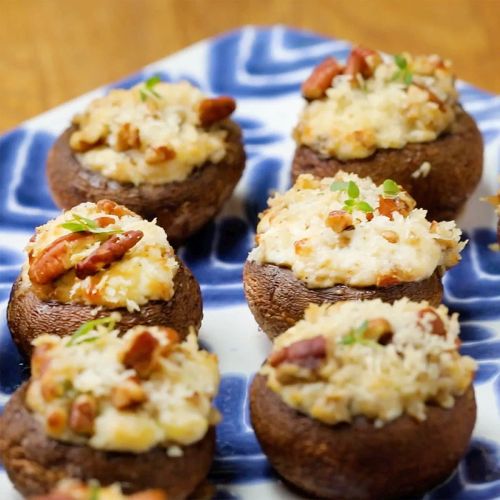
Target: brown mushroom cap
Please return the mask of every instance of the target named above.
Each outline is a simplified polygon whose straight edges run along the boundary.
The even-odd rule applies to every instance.
[[[400,149],[380,149],[368,158],[344,161],[322,156],[308,146],[299,146],[296,150],[292,167],[292,178],[293,182],[301,174],[308,173],[321,177],[332,177],[340,170],[364,177],[370,177],[376,184],[380,184],[387,178],[393,179],[415,198],[418,207],[428,209],[428,219],[450,220],[455,218],[481,178],[483,166],[483,143],[481,134],[473,118],[462,110],[458,113],[451,132],[443,134],[433,141],[422,143],[410,143]],[[415,179],[411,175],[425,162],[432,164],[428,176]]]
[[[178,259],[179,267],[174,279],[174,295],[170,301],[151,301],[140,307],[140,311],[129,312],[126,308],[113,309],[101,308],[96,311],[96,306],[80,304],[66,304],[53,301],[46,302],[39,299],[31,289],[23,290],[20,285],[20,277],[15,281],[11,293],[7,311],[8,324],[14,341],[18,347],[25,355],[30,356],[32,351],[31,342],[40,335],[47,333],[63,336],[72,334],[83,322],[102,317],[106,317],[115,311],[121,313],[122,319],[115,326],[123,333],[136,325],[163,325],[171,327],[178,331],[182,339],[186,337],[192,325],[198,331],[203,316],[201,291],[198,283],[188,268]]]
[[[426,299],[432,306],[438,306],[441,302],[443,291],[439,273],[437,269],[429,278],[419,281],[407,282],[387,287],[374,287],[357,288],[344,285],[337,285],[327,288],[315,289],[307,288],[304,282],[296,278],[291,270],[272,264],[261,265],[252,261],[246,261],[244,268],[244,290],[251,311],[258,324],[269,337],[273,338],[287,330],[303,317],[305,310],[310,303],[319,304],[350,300],[365,300],[378,298],[385,302],[392,303],[400,298],[407,297],[411,300],[419,302]]]
[[[257,374],[250,388],[250,410],[252,424],[264,452],[277,472],[291,483],[311,495],[333,499],[343,499],[403,498],[422,493],[446,479],[454,469],[467,448],[476,418],[476,407],[473,387],[455,401],[455,405],[450,409],[427,405],[427,419],[419,422],[406,415],[400,417],[377,429],[368,419],[357,417],[352,424],[345,423],[329,426],[296,411],[284,403],[280,397],[266,386],[266,377]]]
[[[49,187],[56,203],[60,208],[69,209],[85,201],[97,202],[102,199],[110,199],[129,208],[148,220],[157,219],[158,224],[166,230],[170,243],[177,246],[216,215],[230,196],[242,174],[245,163],[245,154],[238,125],[230,120],[226,120],[223,127],[229,132],[226,141],[226,156],[218,163],[207,162],[194,170],[185,180],[159,184],[144,183],[137,186],[130,183],[123,183],[107,178],[101,174],[82,167],[69,145],[69,138],[75,130],[74,126],[67,129],[54,143],[47,160],[47,175]]]
[[[183,455],[175,458],[168,457],[165,448],[156,447],[145,453],[110,452],[97,450],[87,446],[63,443],[47,437],[41,425],[26,407],[24,402],[27,384],[23,384],[13,395],[0,419],[0,456],[10,479],[18,490],[25,496],[45,494],[50,492],[59,480],[70,477],[85,480],[95,479],[103,485],[107,485],[117,482],[122,483],[125,492],[129,493],[151,488],[159,488],[167,491],[169,500],[186,498],[207,475],[212,462],[215,448],[215,430],[212,426],[203,439],[191,445],[182,447]]]

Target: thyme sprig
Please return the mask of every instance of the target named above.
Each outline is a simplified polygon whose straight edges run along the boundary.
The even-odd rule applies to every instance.
[[[408,65],[407,59],[401,54],[394,55],[394,61],[398,69],[397,69],[392,78],[393,81],[401,81],[407,85],[411,84],[413,80],[413,75]]]
[[[161,81],[160,76],[154,75],[146,80],[143,85],[143,88],[140,89],[140,95],[143,102],[147,100],[148,98],[152,96],[157,98],[161,97],[159,93],[154,90],[155,85]]]
[[[122,230],[118,229],[111,229],[104,227],[99,227],[95,221],[75,213],[73,213],[73,219],[69,220],[61,225],[60,226],[73,232],[88,232],[96,234],[115,234],[123,232]]]
[[[355,208],[356,209],[366,213],[369,213],[374,211],[373,207],[370,204],[363,200],[359,199],[360,193],[359,186],[353,181],[344,182],[340,181],[341,182],[333,182],[329,188],[333,191],[339,191],[346,192],[348,198],[344,202],[343,210],[351,214]]]
[[[91,342],[97,340],[101,335],[87,335],[99,326],[103,326],[109,331],[113,330],[116,324],[117,318],[113,316],[109,316],[88,321],[82,324],[71,336],[66,346],[78,345],[84,343]]]

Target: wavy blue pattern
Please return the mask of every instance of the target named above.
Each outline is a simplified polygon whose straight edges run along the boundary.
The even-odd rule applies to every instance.
[[[166,59],[127,78],[101,89],[129,87],[154,74],[171,81],[187,79],[208,93],[233,95],[239,99],[236,119],[243,129],[248,158],[247,168],[238,193],[231,203],[235,210],[226,211],[186,243],[179,253],[200,281],[206,307],[222,311],[244,302],[241,280],[242,268],[247,254],[252,246],[257,216],[265,208],[269,192],[284,187],[282,183],[287,176],[284,153],[291,127],[279,114],[262,116],[262,110],[279,98],[286,106],[297,102],[296,94],[303,79],[313,65],[329,54],[344,59],[350,47],[347,43],[277,26],[270,28],[243,28],[204,43],[203,50],[209,61],[201,61],[187,52],[176,60],[176,68]],[[493,228],[475,228],[470,233],[470,242],[459,265],[448,273],[445,279],[445,301],[452,311],[459,312],[462,320],[462,352],[476,358],[479,363],[475,384],[480,387],[479,410],[499,416],[500,396],[500,253],[494,253],[488,247],[495,239]],[[56,210],[48,191],[44,171],[45,157],[54,137],[51,123],[38,120],[0,136],[0,306],[5,309],[11,285],[24,258],[22,248],[34,227],[54,216]],[[249,424],[247,394],[250,373],[223,373],[220,392],[216,402],[225,418],[218,428],[217,452],[211,479],[217,486],[216,499],[239,498],[227,486],[277,480],[262,453]],[[483,499],[500,498],[500,448],[494,432],[483,427],[480,436],[476,435],[465,458],[449,480],[425,497],[429,499]],[[464,105],[477,119],[488,150],[487,157],[496,160],[486,168],[493,172],[500,163],[500,102],[498,97],[461,82],[460,91]],[[27,376],[27,369],[10,338],[4,317],[0,324],[0,409],[5,399]],[[241,320],[233,317],[228,309],[227,320],[237,330]],[[217,339],[208,338],[205,344],[214,348]],[[246,355],[245,339],[241,339],[242,356]],[[255,370],[260,362],[255,359]]]

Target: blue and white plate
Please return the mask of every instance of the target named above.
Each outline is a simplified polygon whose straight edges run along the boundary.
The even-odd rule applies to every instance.
[[[194,45],[147,67],[129,78],[111,86],[105,86],[30,120],[0,138],[0,410],[27,373],[12,342],[5,320],[5,311],[11,286],[24,258],[22,250],[35,228],[59,213],[49,194],[44,172],[45,157],[54,139],[67,125],[73,115],[112,87],[128,87],[154,74],[171,81],[187,79],[207,93],[232,95],[239,101],[235,117],[243,129],[248,159],[245,173],[232,198],[218,217],[179,251],[201,284],[206,309],[200,337],[206,346],[218,354],[223,377],[217,404],[225,419],[219,426],[216,457],[210,479],[217,487],[217,498],[277,499],[298,497],[283,486],[262,454],[249,422],[247,391],[249,382],[268,352],[269,342],[258,329],[245,303],[242,287],[242,266],[252,245],[257,214],[264,209],[269,192],[288,188],[289,169],[294,147],[290,134],[302,104],[298,88],[313,66],[329,54],[344,60],[351,47],[348,43],[276,26],[269,28],[247,27]],[[478,419],[468,453],[450,479],[425,497],[429,499],[500,499],[500,254],[487,248],[495,239],[493,209],[478,199],[495,191],[500,160],[500,98],[460,82],[459,87],[465,108],[478,122],[486,144],[485,171],[481,183],[458,222],[470,239],[460,264],[445,276],[446,302],[451,309],[460,313],[462,324],[463,353],[475,357],[480,362],[475,384],[478,401]],[[0,469],[0,499],[7,500],[18,498],[4,471]]]

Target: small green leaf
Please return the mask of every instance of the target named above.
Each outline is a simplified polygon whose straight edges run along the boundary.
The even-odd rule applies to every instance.
[[[109,229],[105,227],[98,227],[96,221],[87,218],[73,212],[73,219],[69,220],[62,224],[60,226],[72,232],[88,232],[96,234],[115,234],[123,232],[122,230],[118,229]]]
[[[399,54],[398,54],[394,56],[395,65],[396,64],[401,70],[405,70],[406,69],[408,64],[406,59],[403,55]]]
[[[360,192],[360,191],[356,183],[352,181],[349,181],[348,186],[347,192],[349,197],[352,198],[356,198],[359,196]]]
[[[373,207],[368,203],[365,201],[360,201],[356,204],[356,208],[361,211],[365,213],[370,213],[374,211]]]
[[[341,339],[341,345],[351,345],[357,343],[364,343],[367,341],[362,337],[366,331],[368,327],[368,322],[365,320],[360,326],[354,329],[351,329],[351,331]]]
[[[408,72],[406,72],[404,76],[403,80],[406,85],[410,85],[412,83],[413,77],[412,73]]]
[[[338,181],[337,182],[333,182],[330,187],[331,191],[347,191],[349,183],[348,182],[344,182]]]
[[[100,325],[105,326],[109,330],[113,330],[115,326],[116,322],[115,318],[110,316],[110,317],[99,318],[82,324],[71,336],[66,346],[76,345],[85,342],[89,342],[97,339],[100,336],[85,337],[85,335],[92,331]]]
[[[356,203],[357,202],[353,199],[349,199],[345,200],[344,204],[349,207],[354,207]]]
[[[162,97],[154,90],[154,86],[161,81],[160,76],[154,75],[146,80],[144,83],[144,87],[140,89],[140,93],[141,99],[144,102],[148,97],[153,96],[157,98]]]
[[[90,485],[89,500],[99,500],[100,494],[100,486],[98,482],[94,481],[92,481]]]
[[[397,195],[400,191],[399,187],[397,183],[391,179],[386,179],[383,183],[383,191],[385,195],[389,195],[392,196]]]

